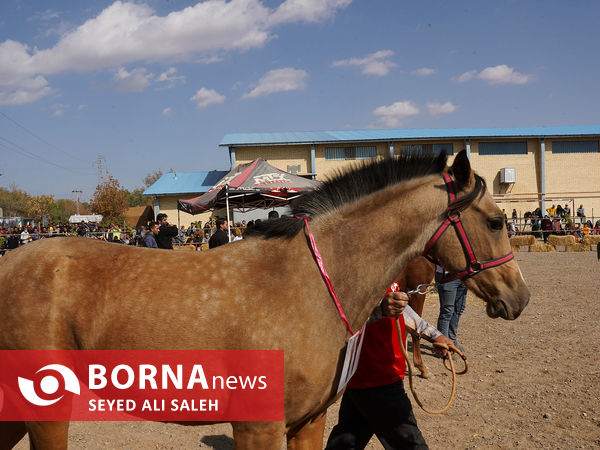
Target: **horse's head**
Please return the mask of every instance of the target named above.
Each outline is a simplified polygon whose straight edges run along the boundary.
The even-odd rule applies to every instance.
[[[456,197],[452,198],[448,210],[448,219],[445,223],[448,228],[427,251],[432,257],[436,258],[447,271],[461,277],[465,285],[479,297],[487,302],[487,312],[490,317],[501,317],[505,319],[516,319],[529,301],[530,294],[517,263],[513,258],[505,224],[505,218],[486,189],[483,179],[473,173],[465,151],[461,151],[456,157],[451,170],[454,178],[453,186],[444,187],[450,189],[454,186]]]

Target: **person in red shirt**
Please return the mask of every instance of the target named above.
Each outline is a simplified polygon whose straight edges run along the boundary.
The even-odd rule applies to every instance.
[[[326,449],[364,449],[374,433],[386,449],[428,449],[414,416],[411,403],[404,389],[405,361],[398,339],[395,317],[400,316],[403,342],[405,346],[405,327],[417,332],[424,338],[432,342],[452,345],[454,342],[418,316],[408,305],[408,297],[406,293],[398,291],[398,286],[395,282],[388,290],[380,303],[373,312],[366,327],[357,370],[350,380],[342,399],[339,412],[338,423],[333,429],[328,439]]]

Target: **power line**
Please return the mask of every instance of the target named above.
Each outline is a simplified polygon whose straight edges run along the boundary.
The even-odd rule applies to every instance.
[[[37,139],[43,143],[64,154],[72,158],[81,162],[88,162],[84,160],[65,151],[61,149],[39,136],[4,113],[4,112],[0,111],[0,115],[25,131],[29,134]]]
[[[34,160],[48,164],[64,170],[70,171],[74,173],[82,173],[81,171],[90,169],[86,168],[76,168],[64,166],[57,164],[42,157],[32,152],[9,140],[1,136],[0,135],[0,139],[6,143],[0,142],[0,146],[15,153],[20,154]],[[90,174],[88,172],[83,174]],[[8,143],[9,145],[5,144]]]

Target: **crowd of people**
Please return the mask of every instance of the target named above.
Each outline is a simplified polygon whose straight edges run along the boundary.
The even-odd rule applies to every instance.
[[[600,235],[600,218],[594,222],[586,217],[585,209],[582,204],[576,209],[574,217],[568,204],[562,205],[553,204],[545,210],[545,215],[539,207],[533,211],[529,211],[524,214],[521,222],[515,209],[513,209],[510,220],[503,209],[507,225],[509,236],[513,236],[519,233],[516,224],[519,221],[523,226],[521,232],[530,227],[531,233],[535,236],[543,239],[545,243],[550,235],[574,235],[578,240],[589,234],[594,235]]]
[[[155,221],[149,222],[146,226],[134,227],[123,227],[112,224],[108,226],[102,226],[97,223],[60,223],[43,226],[30,225],[0,226],[0,257],[6,250],[12,250],[37,240],[62,236],[74,236],[85,237],[120,244],[156,248],[171,249],[175,246],[189,246],[199,251],[207,248],[212,237],[218,233],[221,245],[228,242],[242,239],[247,229],[251,227],[260,220],[248,222],[244,221],[232,223],[230,228],[226,220],[214,217],[205,223],[198,221],[186,226],[170,225],[167,214],[158,214]],[[227,235],[228,227],[230,231],[230,239]]]

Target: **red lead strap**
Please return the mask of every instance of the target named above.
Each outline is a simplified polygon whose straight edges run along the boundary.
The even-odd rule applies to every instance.
[[[321,274],[326,284],[337,309],[340,317],[344,324],[348,332],[352,335],[354,334],[350,326],[346,316],[335,292],[322,260],[322,258],[314,240],[314,236],[310,230],[308,222],[309,222],[309,217],[300,217],[304,222],[310,242],[312,252],[315,258]]]

